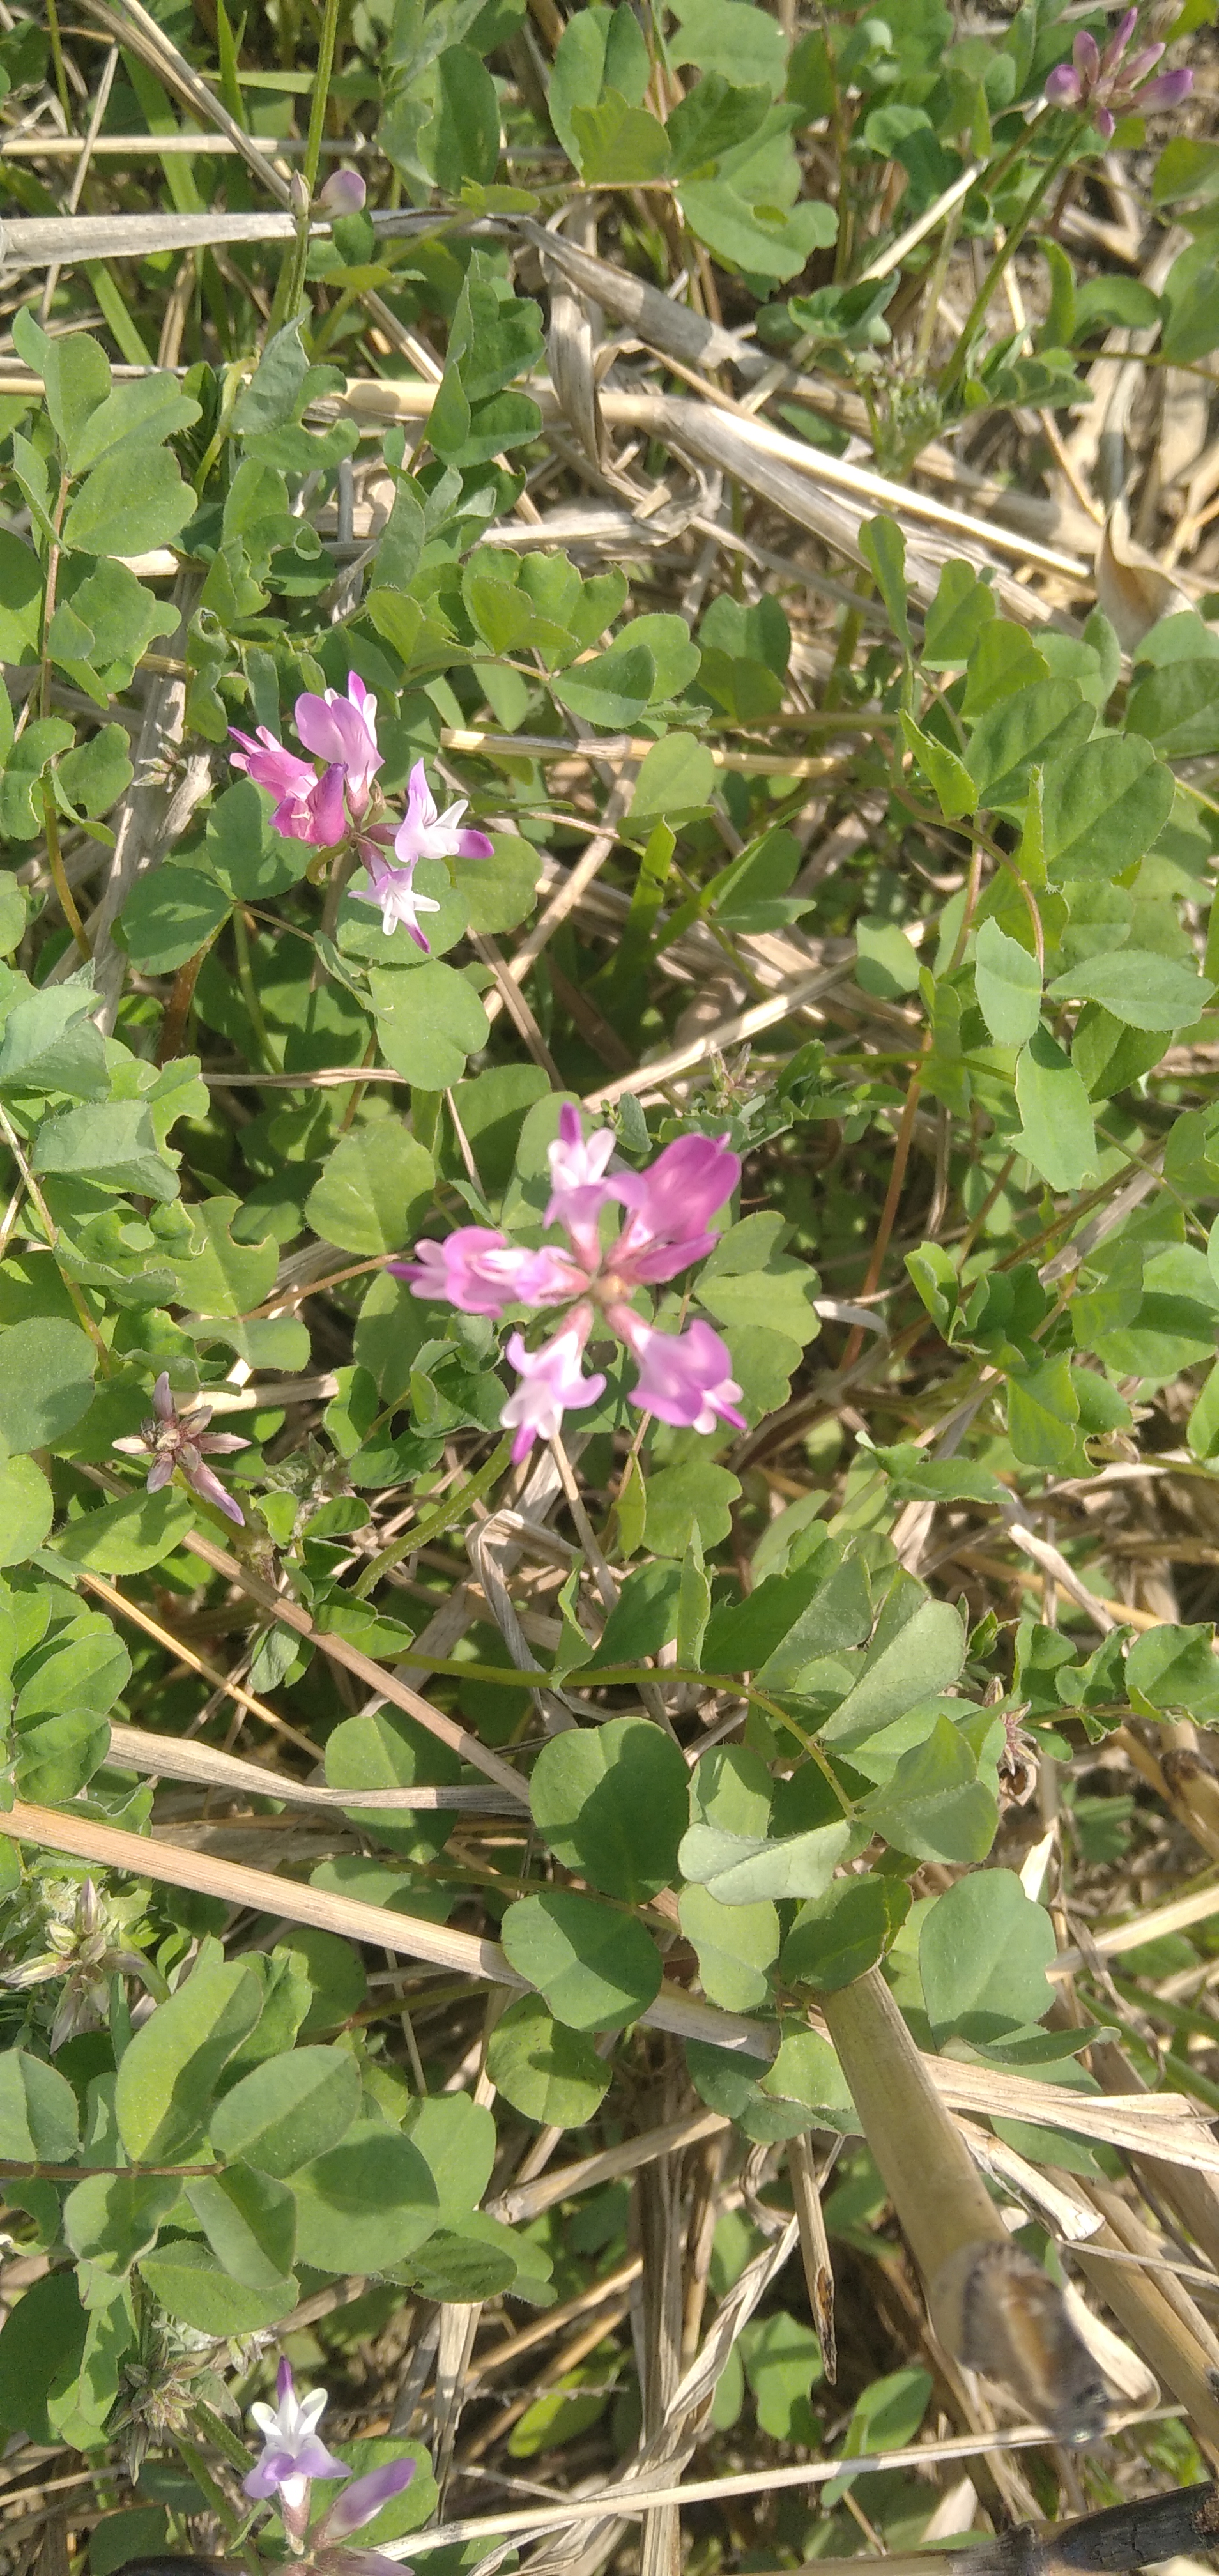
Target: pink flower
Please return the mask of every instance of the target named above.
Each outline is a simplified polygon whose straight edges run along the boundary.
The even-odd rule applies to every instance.
[[[164,1489],[178,1470],[194,1492],[239,1526],[245,1525],[243,1511],[204,1462],[206,1454],[228,1454],[245,1449],[250,1443],[237,1435],[207,1432],[213,1408],[203,1404],[181,1414],[171,1393],[168,1374],[162,1371],[153,1389],[154,1418],[144,1421],[138,1434],[120,1438],[113,1443],[117,1451],[137,1457],[152,1453],[146,1481],[149,1493]]]
[[[610,1308],[610,1317],[640,1364],[638,1381],[628,1401],[670,1424],[706,1434],[714,1430],[720,1418],[743,1430],[748,1426],[738,1408],[743,1389],[731,1375],[730,1354],[721,1337],[706,1323],[697,1319],[678,1335],[662,1333],[643,1323],[629,1308]]]
[[[1046,101],[1086,111],[1104,141],[1112,139],[1117,115],[1175,106],[1191,91],[1193,76],[1191,69],[1174,70],[1149,81],[1148,76],[1165,51],[1164,43],[1154,43],[1127,59],[1127,50],[1139,20],[1137,7],[1126,10],[1102,52],[1090,31],[1083,29],[1075,37],[1071,61],[1058,64],[1045,80]]]
[[[438,913],[441,907],[438,901],[415,891],[413,883],[413,867],[397,867],[371,842],[361,843],[361,858],[369,879],[369,886],[352,888],[353,899],[381,906],[383,931],[387,937],[402,923],[415,944],[426,954],[430,953],[429,942],[419,927],[418,916],[422,913]]]
[[[329,177],[319,193],[317,205],[336,217],[362,211],[365,205],[367,193],[365,180],[357,170],[341,165]]]
[[[262,2454],[242,2482],[244,2494],[258,2502],[278,2495],[284,2515],[307,2519],[309,2485],[312,2478],[347,2478],[351,2472],[328,2451],[315,2430],[328,2401],[324,2391],[313,2391],[300,2401],[295,2394],[292,2370],[286,2358],[281,2358],[277,2378],[277,2404],[275,2408],[256,2402],[250,2411],[263,2436]]]
[[[356,672],[350,671],[346,697],[329,688],[322,696],[306,693],[297,699],[294,713],[297,732],[306,748],[344,774],[348,810],[357,821],[367,809],[372,780],[383,764],[376,737],[377,702]]]
[[[458,1229],[442,1242],[424,1240],[417,1244],[415,1261],[389,1263],[390,1272],[411,1282],[413,1295],[448,1302],[462,1312],[499,1317],[512,1305],[549,1306],[580,1294],[586,1283],[582,1274],[557,1247],[534,1251],[510,1245],[503,1234],[491,1228],[471,1226]]]
[[[709,1222],[740,1182],[740,1157],[724,1150],[726,1140],[692,1136],[676,1140],[662,1151],[650,1169],[639,1175],[624,1174],[617,1192],[631,1211],[621,1234],[606,1259],[617,1280],[633,1285],[663,1282],[712,1251],[719,1235],[708,1230]]]
[[[519,1464],[539,1437],[550,1441],[558,1435],[565,1410],[583,1410],[596,1401],[607,1383],[604,1374],[597,1371],[585,1379],[580,1365],[593,1318],[590,1305],[576,1306],[562,1331],[534,1352],[528,1351],[519,1331],[510,1336],[506,1357],[520,1374],[518,1386],[506,1402],[499,1417],[504,1427],[516,1430],[512,1450],[512,1463]]]
[[[233,767],[246,772],[254,783],[269,790],[278,799],[272,818],[273,828],[284,837],[299,839],[319,847],[332,847],[344,838],[347,826],[343,794],[343,772],[330,767],[319,780],[313,765],[296,757],[264,727],[258,727],[257,739],[230,727],[233,738],[245,746],[244,751],[231,757]]]
[[[641,1375],[632,1401],[672,1423],[711,1432],[719,1418],[745,1427],[735,1405],[742,1391],[731,1377],[728,1349],[708,1325],[698,1321],[681,1336],[656,1333],[627,1302],[635,1290],[669,1278],[713,1249],[719,1235],[710,1222],[740,1180],[740,1161],[722,1138],[685,1137],[666,1147],[646,1172],[608,1171],[615,1140],[607,1128],[584,1137],[579,1111],[565,1104],[549,1158],[553,1185],[545,1219],[562,1227],[568,1242],[529,1251],[490,1227],[461,1227],[445,1241],[420,1241],[413,1261],[388,1265],[421,1297],[434,1297],[467,1312],[499,1316],[512,1304],[574,1307],[565,1328],[539,1350],[530,1354],[520,1333],[512,1335],[507,1354],[522,1378],[501,1413],[501,1422],[518,1432],[512,1455],[519,1460],[536,1436],[554,1437],[565,1406],[585,1407],[601,1392],[605,1378],[583,1379],[578,1364],[598,1310],[640,1363]],[[603,1251],[599,1227],[604,1206],[617,1199],[629,1212],[615,1242]]]
[[[491,840],[479,830],[458,828],[469,799],[459,799],[439,815],[427,782],[423,760],[418,760],[410,773],[406,815],[395,836],[394,848],[400,864],[411,866],[421,858],[432,859],[487,859],[493,855]]]

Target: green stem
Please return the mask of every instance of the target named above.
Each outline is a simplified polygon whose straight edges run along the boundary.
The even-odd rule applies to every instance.
[[[316,75],[312,91],[309,129],[303,174],[305,207],[298,220],[298,230],[287,281],[286,319],[295,319],[302,307],[309,242],[309,208],[315,195],[330,85],[334,62],[341,0],[325,0]]]
[[[954,350],[940,376],[939,390],[942,400],[954,389],[965,369],[973,345],[998,283],[1024,239],[1035,215],[1058,174],[1071,156],[1077,137],[1077,128],[1073,125],[1063,143],[1047,164],[1026,202],[1019,219],[1013,226],[988,271],[969,311]]]

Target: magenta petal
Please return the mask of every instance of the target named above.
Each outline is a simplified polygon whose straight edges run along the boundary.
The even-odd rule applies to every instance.
[[[1055,67],[1047,77],[1043,93],[1050,104],[1079,105],[1082,95],[1082,88],[1078,75],[1070,63],[1064,63]]]
[[[185,1468],[188,1483],[200,1498],[210,1502],[238,1526],[244,1526],[245,1515],[218,1479],[200,1459],[197,1464]],[[330,2474],[322,2471],[310,2471],[309,2474]]]
[[[1101,62],[1100,51],[1094,36],[1086,29],[1080,31],[1075,38],[1072,50],[1074,66],[1085,89],[1095,83],[1100,74]]]
[[[404,2458],[373,2470],[349,2485],[335,2502],[327,2518],[326,2537],[328,2541],[344,2538],[373,2519],[383,2506],[407,2487],[415,2473],[415,2461]]]
[[[175,1461],[172,1454],[162,1454],[154,1459],[147,1476],[146,1487],[151,1494],[164,1488],[172,1479]]]
[[[1115,120],[1108,108],[1098,107],[1092,111],[1092,120],[1098,133],[1105,142],[1110,141],[1115,130]]]
[[[162,1423],[174,1421],[176,1410],[170,1387],[170,1380],[167,1372],[161,1372],[154,1385],[152,1396],[154,1411]]]
[[[479,830],[467,828],[458,833],[458,856],[463,859],[488,860],[494,855],[492,842],[488,836]]]

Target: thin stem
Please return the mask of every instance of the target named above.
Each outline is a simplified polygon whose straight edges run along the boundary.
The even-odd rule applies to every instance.
[[[303,300],[309,241],[309,209],[316,190],[324,127],[337,40],[340,0],[325,0],[322,22],[317,69],[311,96],[310,122],[303,175],[304,208],[298,219],[298,230],[291,263],[286,300],[286,316],[289,321],[298,316]]]
[[[87,961],[92,957],[92,949],[78,908],[66,875],[58,833],[58,823],[52,786],[48,780],[42,782],[43,813],[49,871],[60,906],[82,960]]]
[[[164,1009],[156,1056],[157,1064],[162,1066],[181,1052],[198,975],[212,943],[210,939],[177,969],[170,995]]]
[[[1048,163],[994,259],[971,306],[954,349],[939,378],[939,391],[942,399],[952,392],[965,370],[971,350],[996,288],[1029,229],[1035,214],[1060,171],[1068,160],[1077,140],[1077,128],[1073,124],[1063,143]]]
[[[55,611],[61,550],[60,537],[71,481],[66,469],[62,471],[53,517],[54,536],[48,553],[47,572],[41,625],[38,697],[39,717],[45,719],[50,712],[51,668],[48,639]],[[49,871],[64,916],[83,961],[93,954],[67,878],[60,846],[54,793],[50,780],[43,779],[42,796]],[[53,29],[56,24],[53,6],[49,9],[49,22]]]

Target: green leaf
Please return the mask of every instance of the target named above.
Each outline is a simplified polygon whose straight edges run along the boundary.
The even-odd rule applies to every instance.
[[[965,763],[984,806],[1018,811],[1028,790],[1032,767],[1045,765],[1053,755],[1071,754],[1086,741],[1094,723],[1094,710],[1083,699],[1076,683],[1063,679],[1047,679],[1020,686],[1016,694],[1005,697],[981,716],[970,740]]]
[[[913,650],[907,613],[908,590],[905,566],[905,541],[900,527],[894,519],[883,514],[860,524],[860,548],[875,577],[895,633],[908,659],[912,658]]]
[[[786,1983],[805,1984],[821,1992],[838,1991],[877,1965],[891,1945],[910,1907],[910,1890],[902,1880],[871,1875],[834,1881],[820,1898],[800,1908],[782,1949],[781,1970]]]
[[[346,2048],[304,2045],[267,2059],[248,2073],[226,2095],[211,2119],[210,2142],[215,2153],[230,2164],[242,2163],[281,2180],[338,2144],[359,2116],[361,2097],[358,2065]]]
[[[273,2289],[258,2289],[236,2282],[221,2268],[208,2246],[182,2239],[142,2258],[138,2266],[142,2280],[170,2317],[204,2335],[218,2340],[257,2333],[281,2321],[299,2303],[300,2291],[296,2279],[290,2274]]]
[[[1185,1713],[1211,1726],[1219,1719],[1219,1662],[1214,1653],[1214,1631],[1211,1626],[1166,1624],[1133,1639],[1126,1659],[1126,1680],[1132,1703],[1141,1714]]]
[[[167,370],[113,386],[99,404],[89,407],[87,418],[67,438],[69,467],[76,478],[125,445],[133,446],[145,461],[156,445],[200,419],[200,404],[186,392],[173,373]]]
[[[923,1919],[919,1939],[919,1965],[924,1997],[938,2049],[954,2037],[981,2046],[1007,2032],[1042,2020],[1055,2001],[1046,1971],[1056,1952],[1055,1932],[1047,1911],[1027,1896],[1017,1875],[1001,1867],[966,1877],[934,1899]]]
[[[780,1952],[780,1919],[774,1903],[724,1905],[703,1885],[688,1885],[679,1894],[679,1919],[684,1936],[696,1949],[701,1983],[709,2001],[732,2012],[749,2012],[768,2001],[770,1990],[769,1970]]]
[[[487,1044],[487,1015],[474,989],[464,976],[438,959],[427,958],[407,972],[370,969],[369,980],[380,1048],[386,1062],[416,1087],[438,1093],[449,1088],[464,1075],[467,1057]]]
[[[675,178],[712,175],[721,155],[753,134],[766,118],[770,102],[769,86],[761,84],[737,88],[719,72],[709,72],[670,111],[666,124]]]
[[[293,2173],[299,2262],[342,2275],[352,2270],[376,2272],[405,2259],[424,2241],[438,2221],[438,2201],[430,2170],[415,2144],[395,2130],[372,2120],[357,2122],[341,2141]]]
[[[232,901],[226,889],[201,870],[171,862],[138,878],[127,897],[120,917],[128,952],[133,962],[147,974],[169,973],[208,946],[228,918]]]
[[[1051,998],[1093,999],[1125,1025],[1148,1030],[1166,1031],[1185,1026],[1200,1018],[1216,987],[1176,959],[1150,951],[1127,947],[1086,958],[1057,978],[1049,988]]]
[[[1003,932],[992,918],[980,926],[975,943],[975,983],[978,1003],[993,1040],[1002,1045],[1021,1046],[1039,1026],[1041,1002],[1041,975],[1036,958],[1018,942]]]
[[[164,2162],[198,2140],[206,2130],[219,2073],[258,2019],[262,2002],[260,1983],[241,1962],[226,1962],[212,1943],[202,1951],[185,1983],[155,2009],[132,2038],[119,2067],[114,2106],[119,2132],[129,2156],[140,2162]]]
[[[684,1836],[677,1856],[684,1876],[706,1887],[721,1905],[731,1906],[818,1896],[824,1891],[851,1841],[851,1827],[842,1821],[776,1840],[744,1836],[708,1824],[694,1823]]]
[[[122,2274],[155,2243],[160,2223],[179,2198],[180,2185],[176,2177],[121,2174],[89,2176],[68,2193],[64,2203],[63,2222],[67,2243],[80,2261],[98,2265],[104,2272]]]
[[[339,1139],[306,1203],[306,1220],[320,1237],[360,1256],[404,1252],[435,1187],[431,1157],[397,1120],[386,1118],[357,1127]]]
[[[65,518],[63,537],[68,548],[100,556],[132,556],[172,542],[195,509],[195,494],[181,477],[175,458],[164,448],[133,440],[105,456],[79,487]]]
[[[851,2132],[858,2129],[858,2120],[836,2054],[828,2041],[809,2029],[788,2029],[781,2042],[771,2067],[760,2079],[762,2091],[777,2103],[802,2103],[809,2112],[822,2115],[816,2124]]]
[[[54,1514],[54,1500],[48,1480],[30,1456],[19,1456],[0,1460],[0,1567],[21,1563],[42,1546],[50,1530]]]
[[[223,2175],[199,2177],[186,2185],[186,2197],[212,2250],[230,2278],[257,2292],[275,2296],[295,2257],[296,2213],[294,2197],[286,2185],[244,2165]]]
[[[131,1191],[163,1203],[178,1196],[177,1172],[159,1148],[149,1108],[143,1099],[117,1099],[65,1112],[46,1121],[40,1129],[31,1163],[37,1174],[81,1174],[103,1190],[119,1193]]]
[[[765,13],[745,4],[745,0],[678,0],[679,35],[669,37],[670,58],[677,65],[692,63],[705,73],[717,73],[731,81],[764,86],[773,98],[782,90],[786,71],[786,47],[780,26]]]
[[[406,2132],[430,2167],[443,2219],[463,2218],[477,2206],[490,2181],[496,2155],[496,2131],[492,2112],[463,2093],[426,2097],[412,2104],[405,2120]]]
[[[1170,661],[1137,682],[1130,694],[1126,715],[1127,735],[1144,736],[1169,760],[1219,752],[1219,698],[1211,655],[1200,655],[1195,659]]]
[[[77,1098],[90,1098],[107,1092],[106,1041],[91,1014],[96,998],[70,986],[60,985],[28,992],[16,1000],[5,1021],[0,1049],[0,1089],[66,1093]]]
[[[898,1849],[921,1859],[960,1863],[981,1861],[990,1849],[999,1817],[994,1794],[977,1778],[975,1758],[964,1736],[947,1717],[940,1716],[925,1742],[902,1755],[888,1785],[874,1792],[859,1808],[860,1820]]]
[[[79,2143],[79,2115],[75,2093],[65,2078],[43,2060],[14,2045],[0,2055],[0,2158],[17,2162],[71,2163],[77,2158]]]
[[[984,624],[970,654],[962,711],[967,720],[973,721],[1037,683],[1051,677],[1045,656],[1024,627],[998,617]]]
[[[645,1544],[656,1555],[684,1557],[692,1524],[697,1527],[705,1550],[721,1542],[731,1526],[731,1507],[740,1492],[739,1481],[730,1471],[702,1455],[692,1454],[674,1465],[662,1469],[647,1479]]]
[[[805,2443],[815,2428],[808,2403],[812,2386],[822,2378],[822,2361],[817,2330],[784,2310],[748,2320],[739,2342],[745,2373],[755,2399],[759,2428],[775,2441]]]
[[[1219,344],[1219,281],[1215,273],[1213,234],[1205,230],[1174,262],[1164,282],[1163,299],[1168,311],[1160,345],[1165,362],[1173,366],[1188,367],[1205,357]]]
[[[966,1637],[958,1612],[948,1603],[924,1599],[894,1635],[871,1649],[862,1674],[823,1729],[824,1740],[843,1749],[859,1744],[923,1701],[945,1691],[959,1674],[965,1657]]]
[[[95,1345],[76,1325],[51,1317],[32,1317],[0,1332],[0,1437],[11,1452],[20,1454],[52,1446],[79,1421],[91,1402],[98,1355]]]
[[[1147,853],[1170,817],[1175,793],[1172,774],[1138,734],[1101,733],[1066,760],[1055,758],[1046,767],[1043,795],[1044,860],[1048,877],[1057,882],[1085,877],[1114,878]]]
[[[531,1995],[511,2004],[491,2033],[486,2050],[487,2075],[511,2106],[527,2118],[560,2128],[579,2128],[591,2119],[608,2089],[611,2074],[586,2034],[568,2028],[553,2019],[541,1997]]]
[[[1007,1415],[1009,1436],[1017,1457],[1028,1465],[1063,1468],[1075,1457],[1074,1426],[1078,1420],[1079,1406],[1069,1359],[1064,1353],[1024,1370],[1009,1373]]]
[[[764,278],[783,282],[802,271],[816,249],[830,247],[837,236],[837,221],[831,206],[809,199],[787,208],[763,202],[749,203],[724,176],[715,180],[686,180],[677,192],[683,214],[695,234],[724,264]]]
[[[72,1564],[101,1574],[123,1576],[147,1570],[168,1558],[195,1523],[194,1507],[186,1495],[170,1486],[155,1493],[140,1492],[84,1512],[66,1525],[56,1541],[56,1553]]]
[[[88,2324],[80,2299],[73,2270],[59,2270],[33,2282],[11,2309],[0,2333],[0,2423],[13,2430],[25,2430],[36,2443],[56,2441],[48,2415],[48,2398],[57,2398],[77,2382]]]
[[[935,599],[927,611],[924,630],[923,667],[933,670],[956,668],[968,662],[983,630],[998,613],[993,590],[967,563],[951,559],[941,571]]]
[[[1053,1191],[1075,1190],[1097,1174],[1097,1150],[1092,1116],[1083,1082],[1063,1050],[1045,1029],[1038,1029],[1019,1055],[1015,1077],[1016,1100],[1023,1123],[1017,1146]]]
[[[930,782],[946,819],[954,819],[974,811],[978,802],[977,790],[964,763],[957,754],[920,729],[904,709],[901,714],[902,731],[907,747]]]
[[[619,93],[608,87],[594,106],[575,106],[571,112],[571,124],[578,148],[579,166],[586,184],[617,186],[648,185],[667,170],[671,153],[664,127],[645,109],[629,105]]]
[[[531,1806],[536,1827],[558,1860],[590,1879],[602,1892],[638,1905],[669,1885],[677,1875],[677,1851],[688,1818],[688,1779],[679,1748],[648,1720],[624,1718],[607,1721],[595,1731],[574,1729],[543,1744],[531,1779]]]
[[[450,45],[441,52],[435,64],[438,94],[432,158],[437,185],[450,196],[458,197],[467,180],[485,184],[494,179],[500,152],[500,108],[495,83],[479,53],[464,45]]]
[[[458,1781],[460,1766],[457,1756],[414,1720],[395,1710],[375,1709],[366,1714],[343,1720],[327,1736],[325,1759],[327,1784],[347,1790],[409,1786],[448,1786]],[[363,1831],[407,1857],[429,1859],[442,1850],[455,1821],[453,1810],[405,1811],[399,1816],[378,1809],[361,1809],[355,1797],[348,1812]]]
[[[511,1967],[540,1990],[554,2018],[572,2028],[585,2031],[620,2029],[636,2019],[656,1997],[661,1981],[661,1959],[645,1927],[636,1917],[620,1915],[591,1898],[560,1890],[550,1890],[512,1904],[504,1917],[501,1939]]]
[[[609,649],[551,678],[548,684],[557,701],[572,714],[607,730],[618,730],[633,724],[650,701],[656,678],[654,658],[644,646],[631,643],[629,628]]]
[[[31,548],[11,531],[0,531],[0,654],[6,662],[18,662],[37,657],[40,633],[43,587],[39,564]]]
[[[652,69],[642,32],[628,5],[610,9],[592,5],[569,18],[556,50],[547,103],[554,130],[569,158],[578,165],[579,145],[572,119],[576,107],[593,107],[608,84],[633,107],[641,104]]]

